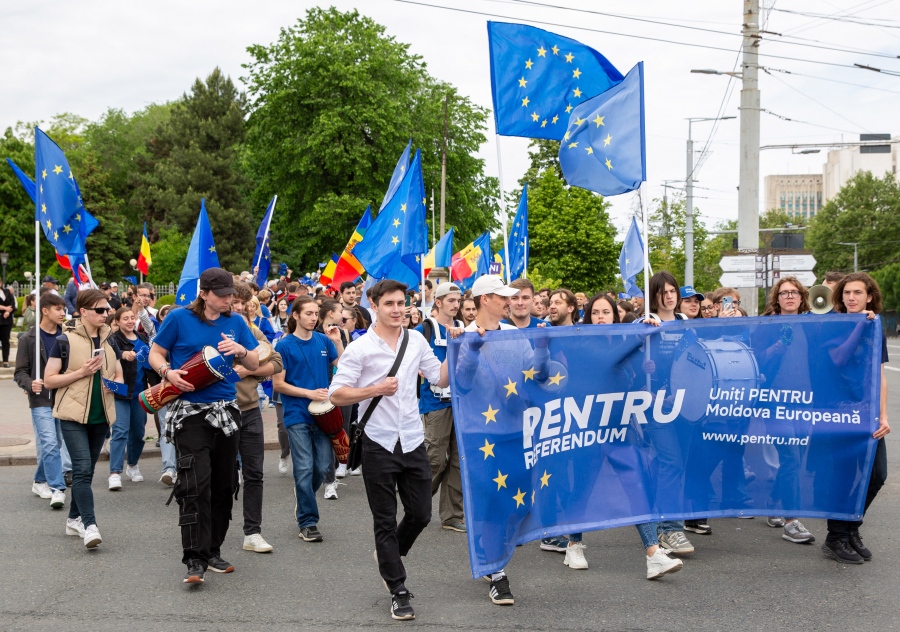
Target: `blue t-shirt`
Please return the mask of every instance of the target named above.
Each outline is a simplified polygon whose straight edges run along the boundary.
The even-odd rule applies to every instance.
[[[530,323],[524,328],[537,328],[540,324],[546,327],[550,327],[552,325],[550,323],[530,315]],[[513,322],[507,319],[505,319],[500,322],[511,325],[516,326]]]
[[[190,309],[178,309],[170,312],[165,319],[153,342],[169,352],[169,363],[174,370],[179,368],[206,345],[216,348],[223,339],[222,334],[233,336],[234,341],[250,350],[256,349],[258,344],[244,318],[236,314],[229,316],[222,315],[208,324],[202,322]],[[205,388],[183,394],[181,398],[192,403],[208,403],[233,400],[237,397],[235,385],[225,380],[220,380]]]
[[[263,318],[264,317],[268,319],[271,318],[271,313],[267,306],[261,304],[260,307]]]
[[[419,411],[422,415],[444,409],[452,406],[449,401],[443,402],[432,392],[430,383],[426,380],[420,380],[420,386]],[[443,363],[446,358],[447,352],[447,346],[436,346],[434,343],[434,334],[430,338],[426,338],[438,360]],[[448,340],[447,328],[438,323],[440,335],[444,340]],[[424,323],[419,325],[414,329],[424,335]]]
[[[277,348],[283,362],[285,382],[293,386],[310,390],[329,387],[331,372],[331,365],[338,357],[335,344],[323,334],[313,331],[310,340],[303,340],[292,334],[284,336],[278,343]],[[308,409],[311,399],[281,393],[284,412],[284,423],[285,427],[300,423],[314,423]]]

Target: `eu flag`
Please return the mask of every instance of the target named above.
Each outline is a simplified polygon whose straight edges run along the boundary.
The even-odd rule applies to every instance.
[[[554,140],[561,140],[566,130],[567,117],[580,103],[603,92],[623,80],[623,76],[603,55],[578,41],[527,25],[488,21],[488,33],[495,123],[497,134]]]
[[[252,263],[254,267],[257,287],[264,288],[271,268],[270,251],[270,227],[275,205],[277,200],[277,195],[272,198],[269,204],[259,227],[256,238],[256,247]]]
[[[362,241],[355,246],[353,253],[369,274],[377,279],[396,278],[389,273],[397,269],[398,262],[406,265],[417,279],[421,269],[421,257],[428,250],[426,240],[426,203],[421,166],[420,153],[418,149],[413,160],[395,193],[381,211],[368,229]]]
[[[636,283],[636,275],[643,272],[644,252],[644,246],[642,237],[635,217],[632,217],[632,221],[620,252],[619,263],[620,272],[625,288],[625,293],[633,297],[643,297],[643,293]]]
[[[210,268],[220,267],[209,220],[205,205],[205,199],[202,198],[200,214],[192,238],[176,292],[176,304],[182,306],[189,305],[199,295],[199,279],[202,272]]]
[[[527,186],[525,184],[510,234],[508,243],[510,260],[509,275],[510,280],[518,279],[524,274],[527,268],[529,245],[527,197]]]
[[[567,183],[605,195],[616,195],[637,189],[646,178],[643,82],[643,65],[641,61],[631,70],[623,81],[602,94],[587,101],[575,108],[568,121],[568,128],[560,145],[559,155],[560,165]]]
[[[411,146],[411,139],[398,160],[396,165],[383,200],[379,208],[379,211],[383,209],[393,197],[400,185],[404,177],[409,166]]]
[[[35,131],[35,166],[37,188],[36,195],[36,219],[40,222],[46,237],[61,255],[67,255],[72,252],[83,254],[84,247],[82,230],[79,225],[83,218],[83,207],[80,194],[64,154],[60,147],[36,126]]]

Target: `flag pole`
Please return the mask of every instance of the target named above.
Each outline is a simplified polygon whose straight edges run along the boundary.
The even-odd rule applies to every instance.
[[[503,182],[500,137],[499,133],[495,135],[496,139],[498,166],[498,176],[500,192],[499,193],[499,204],[501,213],[502,221],[505,262],[504,266],[505,270],[506,283],[509,284],[510,280],[509,263],[509,253],[507,229],[508,223],[508,218],[504,207],[503,196],[504,189]]]
[[[40,246],[40,221],[35,219],[35,276],[36,280],[35,299],[36,326],[35,333],[35,379],[40,380],[41,378],[40,362],[41,356],[41,347],[40,324],[41,319],[40,296],[40,278],[40,254],[39,250]]]
[[[643,261],[644,277],[644,309],[645,317],[649,312],[649,302],[650,298],[649,289],[649,272],[650,268],[649,261],[649,255],[648,238],[649,226],[648,217],[649,211],[646,201],[646,187],[644,182],[642,182],[639,191],[642,220]]]
[[[269,221],[268,221],[264,235],[263,243],[260,247],[260,253],[256,263],[253,269],[258,269],[260,264],[263,253],[263,248],[268,238],[272,219],[277,201],[277,194],[273,196],[272,207],[272,211],[269,215]],[[254,271],[254,277],[257,275]]]

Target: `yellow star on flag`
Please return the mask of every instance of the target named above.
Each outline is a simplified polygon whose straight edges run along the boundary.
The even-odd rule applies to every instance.
[[[420,261],[420,255],[416,255],[415,259],[418,264]]]
[[[212,253],[216,252],[216,250],[215,246],[211,246],[209,249],[209,252]]]
[[[564,380],[566,376],[562,375],[560,371],[556,375],[549,378],[549,383],[553,385],[560,385],[562,380],[563,378]]]
[[[605,117],[599,115],[592,121],[596,123],[597,127],[605,125],[604,120]]]
[[[522,101],[522,107],[527,107],[530,101],[528,97],[526,96]]]
[[[541,57],[545,57],[547,51],[541,46],[538,50],[537,48],[538,55]]]
[[[56,241],[58,240],[58,232],[56,231],[54,231],[54,237],[53,235],[54,241]]]
[[[593,154],[593,148],[589,146],[586,149],[587,154],[589,155]]]
[[[41,195],[42,193],[43,195],[43,188],[42,183],[39,187]]]
[[[63,171],[61,166],[57,165],[56,165],[53,170],[53,172],[57,175],[59,175]]]
[[[551,49],[553,51],[554,55],[558,55],[559,49],[555,44]]]
[[[559,119],[558,115],[556,115],[552,118],[551,123],[555,124],[558,120]]]
[[[537,122],[538,121],[540,117],[539,117],[538,113],[534,112],[531,116],[532,116],[533,121]]]
[[[45,204],[42,203],[41,206],[41,211],[42,213],[46,213],[47,212],[47,208]]]
[[[528,370],[522,371],[525,377],[524,381],[526,382],[530,379],[534,380],[534,378],[537,373],[537,372],[532,366],[532,368]]]
[[[573,92],[575,97],[577,98],[581,96],[582,93],[578,87],[576,87]]]
[[[525,88],[527,84],[527,80],[523,79],[525,78],[523,76],[521,79],[520,77],[519,83],[520,87]]]
[[[490,443],[486,438],[485,441],[485,445],[478,449],[484,452],[485,456],[485,461],[489,456],[494,457],[493,449],[495,445]]]
[[[402,204],[401,205],[401,211],[405,213],[407,209],[407,205],[404,203]]]
[[[545,469],[544,474],[541,478],[540,476],[541,486],[542,488],[548,486],[549,484],[549,480],[552,476],[553,475],[549,474]]]
[[[533,506],[535,503],[535,491],[533,489],[531,496],[531,500]]]
[[[568,148],[575,148],[578,146],[578,142],[576,140],[575,142],[569,143]]]
[[[565,54],[566,61],[569,63],[571,63],[574,58],[574,55],[570,53],[566,55]]]
[[[570,136],[570,133],[567,131],[564,135],[564,140],[568,140]]]
[[[69,179],[73,179],[74,181],[73,173],[72,175],[71,169],[68,176]]]
[[[511,378],[508,378],[508,384],[503,386],[507,391],[506,397],[508,397],[513,394],[518,395],[516,386],[516,382],[512,381]]]
[[[498,484],[498,492],[501,487],[506,487],[506,480],[508,477],[508,475],[503,475],[498,469],[498,476],[492,480]]]
[[[42,170],[42,178],[45,179],[46,179],[47,175],[47,171],[46,170]]]
[[[397,245],[399,242],[399,240],[397,236],[393,236],[391,240],[391,241],[393,245]]]
[[[573,78],[574,78],[578,79],[582,73],[581,73],[580,69],[576,68],[573,72]]]
[[[546,127],[547,123],[547,121],[545,118],[543,121],[542,119],[541,126],[542,128]]]
[[[605,162],[605,164],[608,168],[608,170],[612,170],[613,167],[610,159],[608,157]]]
[[[47,228],[49,230],[53,229],[52,228],[52,224],[50,219],[49,218],[46,222]]]
[[[393,222],[393,226],[395,227],[399,227],[401,223],[398,218],[394,218],[396,219]]]
[[[496,422],[496,413],[499,412],[499,409],[492,409],[492,407],[489,403],[488,411],[482,413],[482,415],[486,417],[486,424],[491,421]]]
[[[63,229],[66,234],[67,234],[72,231],[72,228],[68,225],[64,225]]]
[[[525,62],[526,69],[531,69],[533,65],[533,61],[529,59]]]
[[[565,111],[567,114],[570,113],[573,108],[574,107],[570,104],[566,107]]]
[[[519,492],[512,497],[516,502],[516,507],[521,506],[519,505],[524,505],[524,498],[526,493],[517,488]]]
[[[606,138],[604,140],[604,146],[608,146],[610,144],[611,140],[611,136],[609,133]]]
[[[186,298],[185,294],[181,294],[180,299],[178,300],[184,301]]]
[[[579,118],[577,118],[575,122],[576,125],[579,126],[585,122],[585,119]]]
[[[76,221],[81,221],[81,217],[80,213],[78,213],[74,216]]]

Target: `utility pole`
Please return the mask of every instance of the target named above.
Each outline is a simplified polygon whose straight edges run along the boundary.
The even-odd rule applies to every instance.
[[[738,250],[744,252],[756,252],[759,248],[759,170],[760,124],[760,94],[758,86],[759,6],[759,0],[743,0],[743,49],[740,124],[740,162],[738,216]],[[740,288],[745,308],[750,315],[758,315],[758,291],[756,287]]]
[[[694,167],[693,162],[693,143],[691,131],[691,119],[688,119],[689,127],[689,132],[687,141],[686,158],[686,172],[685,193],[686,197],[685,216],[685,267],[684,284],[688,286],[694,286],[694,250],[693,227],[693,171]]]
[[[446,162],[447,146],[448,124],[449,93],[445,97],[442,154],[441,179],[441,192],[440,215],[440,233],[443,237],[445,233],[445,208],[446,186]]]

